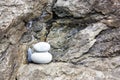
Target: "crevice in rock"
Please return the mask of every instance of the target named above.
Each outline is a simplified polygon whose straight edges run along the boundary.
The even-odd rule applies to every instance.
[[[53,3],[51,7],[53,8],[53,7],[57,1],[58,0],[53,0],[53,2],[51,3]]]
[[[46,41],[48,36],[50,32],[50,30],[52,27],[51,23],[50,25],[49,23],[48,26],[46,28],[47,32],[45,36],[45,41]]]
[[[83,25],[88,24],[99,22],[102,20],[107,18],[109,16],[106,16],[100,12],[95,12],[87,14],[83,17],[74,17],[72,16],[60,17],[53,11],[52,10],[53,16],[54,17],[46,22],[48,24],[52,24],[53,22],[57,22],[56,21],[61,19],[62,21],[62,19],[66,20],[70,20],[72,24],[78,23],[85,24]],[[93,18],[93,15],[100,15],[104,17],[97,19]]]
[[[52,13],[53,17],[50,19],[42,23],[46,23],[47,24],[46,31],[47,29],[45,36],[44,34],[45,40],[43,41],[46,41],[51,30],[50,30],[52,27],[52,23],[56,22],[56,21],[61,19],[62,21],[62,19],[64,20],[68,20],[71,22],[66,26],[73,27],[72,25],[76,25],[81,27],[80,31],[81,30],[83,29],[90,24],[98,22],[101,20],[106,18],[106,16],[100,12],[95,11],[91,11],[93,12],[87,14],[83,17],[75,17],[71,16],[61,17],[58,16],[52,8]],[[39,16],[41,17],[35,18],[33,19],[29,21],[29,22],[27,22],[23,20],[23,22],[24,22],[26,26],[31,26],[31,23],[29,23],[31,21],[34,23],[34,22],[39,21],[40,21],[42,15]],[[97,19],[91,17],[94,15],[100,15],[105,17],[102,18],[97,20]],[[32,30],[31,29],[27,29],[30,30],[27,32],[30,32],[31,35]],[[54,0],[54,4],[52,5],[54,5],[57,0]],[[43,8],[42,14],[44,14],[44,10]],[[75,58],[76,59],[80,58],[82,56]],[[27,43],[26,41],[25,43]],[[62,62],[61,60],[60,62]],[[52,7],[53,9],[53,6]]]
[[[72,16],[60,17],[56,14],[53,8],[53,7],[55,4],[57,0],[53,0],[52,9],[51,14],[52,12],[53,17],[45,22],[47,25],[46,29],[47,31],[45,35],[44,34],[45,40],[46,42],[47,37],[50,32],[51,26],[52,28],[52,23],[53,23],[60,19],[68,19],[72,22],[67,26],[71,26],[71,24],[73,24],[79,23],[84,25],[85,26],[87,26],[89,24],[99,22],[101,20],[106,18],[106,16],[100,12],[94,11],[92,11],[84,16],[85,17],[74,17]],[[91,17],[94,15],[95,15],[98,14],[104,16],[104,18],[97,20]],[[41,16],[42,16],[41,14],[40,17],[32,19],[31,21],[39,21]],[[42,14],[44,13],[45,9],[43,9],[42,12]],[[27,26],[28,24],[28,22],[24,21]],[[80,24],[78,24],[78,25],[79,25]],[[84,28],[85,28],[86,27],[84,27]]]
[[[6,56],[6,53],[10,45],[8,45],[6,49],[2,52],[1,53],[0,59],[0,63],[3,61]]]
[[[10,76],[8,80],[12,80],[11,79],[15,73],[16,67],[16,63],[14,63],[11,68],[11,71]],[[15,58],[14,57],[14,59],[15,59]]]

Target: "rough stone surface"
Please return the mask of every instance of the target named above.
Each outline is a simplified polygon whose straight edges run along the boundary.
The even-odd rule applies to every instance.
[[[120,39],[120,0],[1,0],[0,3],[0,80],[119,80],[120,78]],[[38,64],[30,63],[26,60],[27,54],[26,56],[27,49],[36,43],[41,41],[46,41],[50,43],[52,48],[49,52],[53,54],[53,61],[49,64]]]
[[[26,53],[27,45],[21,44],[19,43],[19,39],[20,41],[22,35],[26,32],[26,27],[25,29],[26,22],[30,20],[31,19],[38,17],[42,13],[41,9],[44,7],[47,2],[47,0],[37,0],[39,1],[25,0],[27,1],[22,0],[18,1],[20,0],[4,0],[0,1],[0,69],[1,67],[0,74],[0,80],[15,80],[16,74],[18,73],[16,73],[21,64],[23,64],[27,63],[26,58]]]
[[[92,9],[92,5],[94,2],[94,0],[88,0],[90,1],[86,0],[73,0],[75,1],[69,0],[57,0],[57,1],[54,6],[54,10],[57,15],[61,17],[70,16],[77,17],[81,17],[89,13]]]
[[[56,60],[60,61],[58,60],[63,61],[68,61],[72,62],[70,61],[74,62],[74,59],[79,57],[83,55],[84,53],[88,52],[89,49],[93,46],[96,41],[95,37],[103,30],[107,29],[106,25],[101,23],[97,23],[90,25],[84,29],[79,31],[78,31],[74,28],[70,28],[68,31],[68,27],[66,31],[65,27],[60,27],[59,29],[57,28],[53,28],[50,32],[47,38],[51,45],[54,49],[53,52],[51,49],[51,53],[53,53],[53,54],[56,59]],[[70,33],[71,33],[73,34],[70,35]],[[68,35],[69,34],[69,37]]]
[[[17,78],[17,80],[64,80],[62,79],[67,80],[119,80],[119,73],[115,73],[117,74],[112,76],[112,74],[113,74],[117,71],[111,70],[110,70],[107,72],[103,70],[104,71],[100,71],[94,70],[86,67],[78,66],[80,65],[75,65],[67,63],[63,63],[59,62],[60,63],[52,63],[44,65],[34,65],[36,64],[23,65],[23,66],[19,68]],[[115,69],[118,70],[119,70],[119,68]],[[25,71],[22,71],[23,70]]]
[[[120,53],[120,28],[116,28],[116,29],[109,30],[109,29],[105,31],[102,32],[101,35],[97,36],[96,40],[97,40],[95,45],[90,49],[90,53],[94,55],[92,56],[100,56],[98,57],[102,56],[107,57],[108,56],[109,57],[118,56]],[[103,47],[100,47],[101,46]]]
[[[28,0],[26,1],[22,0],[20,1],[16,0],[18,1],[10,0],[8,1],[0,1],[0,7],[1,5],[0,12],[0,16],[1,14],[0,19],[1,19],[0,24],[1,25],[0,30],[4,31],[5,30],[11,25],[12,27],[12,24],[16,25],[21,21],[19,20],[23,19],[27,21],[31,19],[32,18],[38,17],[40,15],[41,11],[41,10],[46,2],[46,0],[40,1],[33,1],[35,2]],[[43,4],[40,5],[41,1]]]
[[[100,72],[101,71],[96,71],[88,68],[77,66],[67,63],[49,63],[51,64],[43,65],[37,65],[31,64],[22,66],[19,70],[18,72],[19,74],[17,76],[17,80],[64,80],[62,79],[67,80],[95,80],[99,79],[101,80],[105,78],[105,77],[104,73]],[[24,71],[21,70],[25,69],[24,70]]]
[[[17,70],[20,66],[22,64],[26,63],[26,59],[25,61],[26,57],[25,59],[26,54],[25,56],[26,46],[24,45],[14,45],[16,46],[9,45],[9,48],[2,53],[0,57],[0,69],[1,67],[0,74],[1,75],[0,78],[2,80],[15,80],[15,78]]]
[[[73,0],[75,1],[69,0],[57,0],[57,1],[54,6],[54,9],[53,9],[56,14],[60,17],[67,17],[71,16],[79,18],[78,17],[90,16],[88,15],[92,14],[99,13],[103,15],[103,17],[105,13],[106,18],[103,20],[101,21],[112,27],[119,27],[120,23],[119,24],[120,20],[120,0]]]
[[[115,14],[119,15],[120,9],[119,10],[120,6],[120,0],[95,0],[94,6],[95,10],[96,10],[103,13],[104,14]]]

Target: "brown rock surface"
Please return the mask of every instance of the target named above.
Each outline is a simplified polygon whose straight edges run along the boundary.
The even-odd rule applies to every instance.
[[[17,70],[20,66],[21,64],[26,63],[26,50],[27,46],[19,43],[19,41],[24,32],[26,32],[25,23],[25,22],[29,21],[29,20],[37,17],[40,16],[41,12],[42,12],[41,10],[45,5],[48,2],[45,0],[41,0],[35,1],[29,0],[23,1],[25,0],[1,0],[0,3],[0,69],[1,67],[0,74],[0,80],[15,80]]]
[[[1,19],[0,24],[0,28],[1,34],[5,31],[7,32],[7,30],[11,27],[18,25],[20,23],[21,23],[22,20],[27,21],[33,18],[40,16],[41,12],[41,10],[44,6],[45,2],[46,4],[47,2],[46,0],[34,1],[28,0],[24,1],[24,0],[19,1],[17,0],[18,1],[10,0],[9,1],[7,0],[8,1],[4,0],[2,1],[0,1],[0,21]],[[1,35],[1,37],[3,36]],[[41,3],[43,4],[40,4]]]
[[[49,63],[51,64],[43,65],[33,65],[35,64],[24,65],[19,69],[17,77],[17,80],[64,80],[62,79],[67,80],[97,80],[97,79],[101,80],[105,79],[104,73],[100,72],[101,71],[96,71],[91,69],[79,66],[74,65],[67,63]]]
[[[120,78],[119,74],[120,74],[120,35],[120,0],[1,0],[0,3],[0,80],[119,80]],[[28,63],[27,59],[27,51],[28,47],[30,47],[35,43],[41,41],[47,41],[51,44],[51,48],[50,52],[53,56],[53,61],[48,64],[40,64]]]

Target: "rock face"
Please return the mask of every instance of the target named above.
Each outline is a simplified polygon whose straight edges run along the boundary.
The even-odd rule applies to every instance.
[[[93,2],[94,4],[94,0],[88,0],[90,1],[82,0],[73,0],[75,1],[69,0],[57,0],[57,1],[54,6],[54,11],[55,9],[56,14],[58,14],[58,16],[63,17],[67,16],[80,17],[84,16],[84,15],[89,13],[90,11],[91,13],[92,7]]]
[[[104,73],[100,72],[101,71],[96,71],[91,69],[87,69],[84,67],[82,67],[74,65],[67,63],[52,63],[50,64],[44,65],[38,66],[40,65],[29,64],[31,65],[26,65],[22,66],[19,70],[20,73],[17,75],[17,79],[20,80],[64,80],[62,79],[67,80],[97,80],[97,79],[101,80],[105,79],[105,77]],[[21,70],[26,70],[24,71]],[[34,65],[34,69],[33,67]],[[94,76],[91,76],[92,75]]]
[[[21,0],[17,1],[13,0],[4,0],[0,2],[0,80],[119,80],[120,78],[119,73],[120,75],[120,17],[120,0]],[[40,41],[44,42],[46,41],[50,43],[52,50],[51,48],[49,52],[53,54],[53,61],[48,64],[40,64],[28,63],[27,58],[27,49],[31,47],[34,44],[40,42]]]
[[[120,48],[120,44],[119,40],[120,42],[119,36],[120,38],[120,28],[115,28],[115,29],[103,31],[101,34],[102,35],[97,36],[96,40],[97,38],[97,40],[95,45],[90,49],[90,53],[94,55],[95,56],[105,56],[103,57],[110,56],[108,57],[118,56],[119,54]],[[100,47],[101,46],[103,47]]]
[[[72,60],[72,62],[74,62],[74,58],[77,58],[81,56],[85,53],[88,52],[89,49],[93,46],[96,41],[95,36],[96,38],[96,34],[97,35],[103,30],[107,29],[107,28],[104,24],[98,23],[94,23],[96,24],[90,25],[86,28],[77,33],[71,40],[68,40],[71,42],[68,42],[69,46],[68,50],[67,51],[63,57],[64,59],[62,60],[68,59],[68,61]]]
[[[0,1],[0,7],[1,5],[0,13],[1,17],[0,18],[1,19],[0,24],[1,25],[0,29],[1,33],[5,31],[3,30],[9,29],[8,27],[14,26],[18,25],[21,21],[22,20],[28,21],[29,20],[32,18],[38,17],[40,15],[41,11],[41,10],[46,2],[48,1],[44,0],[46,1],[37,1],[31,2],[30,0],[26,1],[23,0],[19,1],[10,0],[8,1]],[[39,3],[43,2],[41,3],[44,3],[40,5]]]
[[[33,18],[40,16],[40,15],[42,12],[41,10],[47,2],[46,0],[35,1],[29,0],[23,1],[25,0],[16,0],[18,1],[12,0],[4,0],[0,1],[0,69],[1,67],[0,74],[0,80],[15,80],[15,78],[17,70],[20,66],[22,64],[26,63],[26,54],[27,45],[20,44],[19,41],[24,33],[26,32],[26,27],[25,29],[26,22],[32,19]]]
[[[77,58],[81,56],[85,53],[88,52],[89,49],[93,46],[96,41],[96,39],[94,39],[96,36],[97,35],[103,30],[107,29],[106,25],[101,23],[97,23],[90,25],[84,29],[80,31],[77,31],[77,29],[71,28],[73,29],[65,30],[64,26],[63,29],[61,26],[60,29],[53,28],[49,34],[47,38],[51,45],[52,47],[53,45],[54,50],[50,52],[54,54],[52,55],[55,55],[56,60],[59,60],[60,58],[60,61],[71,61],[73,62],[75,57],[76,58]],[[72,33],[71,35],[69,34]],[[57,52],[56,50],[57,47]],[[73,30],[73,34],[72,32]]]

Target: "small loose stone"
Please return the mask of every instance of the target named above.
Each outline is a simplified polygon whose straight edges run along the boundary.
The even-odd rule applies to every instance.
[[[32,49],[30,48],[28,48],[27,55],[28,62],[32,62],[31,57],[32,53]]]
[[[40,42],[38,43],[37,43],[34,45],[33,46],[34,49],[39,52],[45,52],[49,50],[50,50],[50,44],[46,42]]]
[[[32,54],[31,57],[32,61],[35,63],[50,63],[52,60],[52,55],[48,52],[39,52],[41,53],[37,52],[39,53],[36,52]]]

